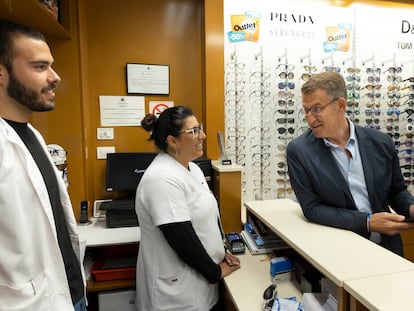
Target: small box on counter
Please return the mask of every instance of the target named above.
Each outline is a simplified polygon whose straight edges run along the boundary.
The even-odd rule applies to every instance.
[[[289,281],[291,278],[291,273],[292,267],[293,265],[291,260],[285,257],[273,257],[270,261],[270,274],[273,284],[274,282],[283,281]]]

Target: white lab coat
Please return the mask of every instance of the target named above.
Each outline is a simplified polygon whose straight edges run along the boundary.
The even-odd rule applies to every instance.
[[[35,162],[19,136],[4,120],[0,118],[0,311],[38,311],[55,310],[64,311],[74,311],[69,290],[62,256],[59,249],[53,214],[47,190],[40,172]],[[61,175],[56,168],[56,172],[62,204],[73,246],[79,260],[80,252],[80,246],[76,229],[76,222],[69,197]],[[43,146],[46,153],[48,153],[46,145],[39,132],[32,128]],[[83,277],[83,265],[81,265]]]
[[[156,311],[160,310],[179,311],[206,311],[211,309],[218,300],[218,284],[211,284],[199,273],[184,263],[170,246],[157,226],[175,222],[191,221],[194,228],[202,244],[215,263],[220,263],[224,258],[225,252],[221,235],[217,220],[219,216],[217,202],[207,185],[203,172],[196,164],[190,162],[189,166],[190,170],[186,169],[177,161],[162,151],[154,160],[141,179],[137,192],[136,201],[136,208],[141,230],[141,237],[137,268],[137,307],[139,311]]]

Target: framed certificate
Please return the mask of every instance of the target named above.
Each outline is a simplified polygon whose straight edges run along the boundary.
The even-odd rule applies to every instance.
[[[138,64],[129,63],[126,65],[127,87],[127,92],[130,94],[148,94],[169,95],[169,66],[167,65]]]

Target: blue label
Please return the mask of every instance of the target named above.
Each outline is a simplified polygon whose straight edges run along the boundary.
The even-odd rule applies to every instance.
[[[250,11],[246,11],[245,14],[245,16],[255,18],[261,18],[261,13],[259,12]]]
[[[337,45],[336,43],[328,42],[324,42],[323,44],[324,52],[332,52],[337,51]]]
[[[232,31],[228,32],[228,35],[230,43],[241,42],[245,41],[245,36],[244,32],[230,32]]]
[[[338,24],[338,27],[342,29],[351,30],[352,30],[352,24],[345,23],[342,23]]]

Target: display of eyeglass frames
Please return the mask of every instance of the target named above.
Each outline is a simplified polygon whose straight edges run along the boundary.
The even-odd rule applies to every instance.
[[[279,152],[276,153],[276,162],[275,173],[276,183],[273,184],[275,189],[274,197],[278,198],[285,197],[293,193],[290,183],[289,176],[287,170],[287,165],[285,153],[285,146],[294,138],[297,128],[295,92],[297,85],[299,82],[310,78],[311,73],[306,73],[308,76],[302,73],[296,83],[294,81],[295,75],[293,71],[296,65],[287,63],[287,59],[285,63],[279,63],[276,67],[276,71],[278,78],[276,82],[278,87],[277,100],[277,108],[273,116],[275,127],[275,134],[278,140]],[[288,72],[287,78],[285,73],[286,73]]]
[[[236,53],[233,53],[230,60],[226,63],[225,78],[225,98],[226,132],[229,149],[227,151],[229,156],[233,157],[236,162],[243,164],[245,157],[244,151],[245,129],[244,125],[245,115],[245,105],[244,98],[246,86],[245,73],[246,65],[238,60]]]
[[[361,84],[360,86],[361,79],[360,74],[360,69],[355,67],[347,67],[345,73],[345,77],[347,93],[347,108],[346,113],[348,117],[356,123],[359,124],[359,120],[360,108],[359,109],[360,101]]]
[[[351,65],[342,62],[340,66],[334,64],[318,63],[304,62],[305,57],[293,62],[287,60],[287,51],[281,56],[266,61],[262,50],[253,57],[244,54],[239,58],[235,50],[226,61],[225,72],[225,103],[226,149],[233,162],[243,166],[242,187],[244,200],[294,197],[290,182],[285,152],[287,144],[293,139],[309,129],[301,103],[300,87],[315,73],[325,71],[333,71],[342,74],[346,83],[347,99],[346,116],[356,124],[362,126],[385,132],[392,138],[400,158],[402,172],[407,186],[414,188],[414,155],[413,151],[414,117],[414,77],[404,77],[405,69],[401,66],[377,66],[373,63],[363,63],[358,66],[353,59]]]

